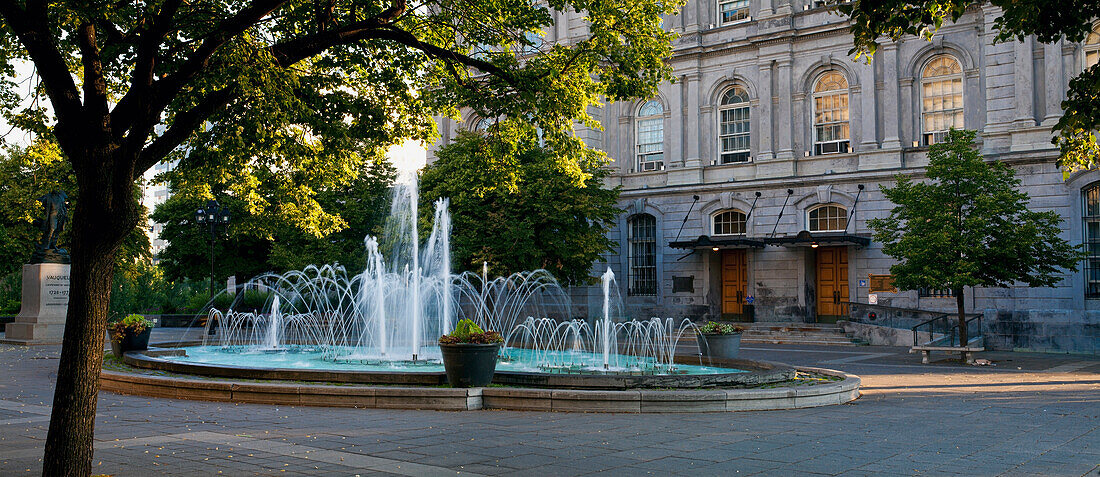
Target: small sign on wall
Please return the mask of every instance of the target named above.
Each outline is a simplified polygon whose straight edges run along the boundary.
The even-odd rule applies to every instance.
[[[689,276],[683,277],[673,276],[672,283],[673,293],[694,293],[694,283],[693,285],[694,276]]]
[[[878,292],[896,293],[897,289],[894,285],[894,277],[890,274],[868,274],[869,288],[869,292],[873,293]]]
[[[869,294],[868,297],[868,304],[875,305],[879,304],[878,303],[878,295],[876,294]]]
[[[864,279],[859,279],[858,282],[858,286],[861,287],[867,287],[868,285],[868,280]]]

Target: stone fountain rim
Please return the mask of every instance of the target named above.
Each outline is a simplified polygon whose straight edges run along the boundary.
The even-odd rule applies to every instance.
[[[596,375],[498,371],[494,376],[493,384],[558,389],[597,390],[650,389],[654,388],[693,389],[723,386],[758,385],[792,380],[796,373],[796,369],[783,363],[737,359],[714,359],[706,365],[736,368],[744,372],[703,375]],[[185,374],[225,378],[363,384],[436,386],[447,385],[446,375],[443,371],[416,372],[329,370],[310,370],[283,368],[260,368],[175,361],[163,358],[180,355],[182,346],[201,345],[201,342],[154,343],[149,350],[126,352],[122,358],[125,363],[133,367]],[[698,357],[676,356],[676,362],[683,364],[696,364],[690,361]]]

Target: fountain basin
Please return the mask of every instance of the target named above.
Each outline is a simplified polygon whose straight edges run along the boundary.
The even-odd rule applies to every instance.
[[[387,369],[374,368],[347,363],[334,363],[316,359],[326,367],[319,369],[300,368],[301,360],[294,367],[273,365],[240,365],[242,354],[227,354],[227,361],[218,363],[182,360],[188,352],[194,353],[202,347],[183,347],[179,348],[154,348],[146,351],[126,353],[123,359],[125,363],[133,367],[185,374],[226,378],[365,384],[436,386],[448,384],[442,365],[426,359],[415,363],[402,362],[390,363]],[[743,360],[711,360],[701,364],[699,357],[677,356],[675,360],[679,369],[691,371],[677,374],[645,374],[638,372],[605,373],[597,371],[561,373],[538,372],[504,363],[499,364],[493,380],[494,384],[562,389],[598,389],[602,390],[660,388],[687,389],[706,387],[755,385],[788,381],[795,377],[795,368],[777,363]],[[258,362],[272,363],[277,354],[252,353]],[[292,352],[281,355],[285,364],[296,359]]]

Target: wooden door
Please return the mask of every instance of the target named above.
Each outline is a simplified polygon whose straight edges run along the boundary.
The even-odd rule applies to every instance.
[[[745,249],[723,250],[722,257],[722,313],[724,318],[729,319],[739,318],[743,311],[743,305],[745,297],[747,278],[747,255]],[[734,317],[727,315],[739,315]]]
[[[817,280],[817,308],[818,322],[836,322],[837,319],[847,315],[847,307],[846,303],[849,299],[848,270],[848,252],[847,247],[821,247],[816,250],[817,264],[816,272]]]

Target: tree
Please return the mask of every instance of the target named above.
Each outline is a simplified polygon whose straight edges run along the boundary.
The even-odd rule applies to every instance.
[[[879,39],[884,37],[897,41],[906,35],[915,35],[930,40],[945,21],[956,21],[975,3],[969,0],[878,0],[845,3],[837,7],[839,11],[850,16],[854,43],[851,53],[871,58],[877,49]],[[997,30],[996,42],[1023,40],[1026,36],[1034,35],[1039,42],[1050,43],[1063,39],[1069,42],[1081,42],[1092,29],[1096,18],[1100,17],[1100,2],[1093,0],[1078,1],[1070,0],[991,0],[991,4],[1001,10],[1001,16],[995,19],[993,28]],[[1058,134],[1051,140],[1061,148],[1059,163],[1067,175],[1076,170],[1100,167],[1100,151],[1094,131],[1100,130],[1100,64],[1089,67],[1070,81],[1066,100],[1062,102],[1063,116],[1053,129]]]
[[[615,207],[620,190],[603,188],[603,178],[607,176],[607,157],[599,151],[586,150],[569,162],[539,145],[535,128],[516,121],[501,121],[492,127],[489,134],[463,133],[452,143],[441,148],[436,155],[438,159],[424,170],[421,179],[421,211],[430,215],[435,199],[449,197],[453,228],[451,243],[453,260],[460,269],[479,271],[486,261],[494,274],[506,274],[522,270],[547,269],[565,284],[583,284],[589,282],[592,262],[602,260],[601,254],[612,251],[614,243],[605,236],[620,211]],[[579,167],[564,167],[574,163]]]
[[[41,238],[41,232],[34,222],[42,216],[42,208],[37,198],[56,189],[63,190],[71,194],[75,188],[75,181],[70,168],[63,158],[57,145],[50,141],[38,141],[23,148],[9,148],[6,154],[0,155],[0,258],[0,276],[18,272],[23,264],[27,262]],[[59,247],[68,247],[71,219],[65,224],[64,233],[59,242]],[[70,202],[75,202],[75,197],[70,197]]]
[[[337,222],[336,231],[326,232],[306,226],[293,214],[283,213],[295,208],[296,198],[287,194],[285,189],[275,186],[258,185],[255,190],[262,198],[254,208],[233,195],[222,192],[217,194],[221,203],[230,208],[233,219],[224,238],[214,241],[218,282],[230,276],[247,279],[268,271],[283,271],[302,268],[307,265],[337,262],[354,270],[365,268],[363,240],[367,234],[377,234],[386,213],[387,194],[395,175],[394,167],[382,156],[361,162],[353,177],[342,183],[325,185],[317,190],[316,200],[321,212]],[[198,191],[182,189],[172,184],[173,195],[153,212],[152,219],[165,225],[160,236],[170,244],[160,253],[160,264],[169,280],[203,279],[209,276],[210,235],[207,228],[194,225],[193,218],[195,210],[206,203],[207,184],[202,184]],[[227,185],[216,185],[222,191],[229,189]],[[175,177],[180,174],[166,174],[165,178]],[[192,187],[194,181],[184,181]]]
[[[999,162],[986,162],[974,146],[975,131],[953,130],[949,132],[945,142],[932,145],[929,150],[928,182],[914,182],[908,176],[898,175],[895,187],[882,187],[883,194],[895,205],[888,217],[869,220],[868,224],[875,232],[875,240],[883,243],[883,252],[899,261],[891,267],[895,285],[904,290],[915,290],[922,288],[952,290],[956,298],[961,342],[967,337],[964,307],[964,287],[1006,287],[1019,281],[1033,287],[1056,285],[1062,278],[1060,268],[1074,272],[1083,256],[1078,248],[1061,238],[1061,217],[1055,211],[1033,211],[1028,209],[1029,195],[1017,190],[1020,183],[1009,166]]]
[[[9,122],[44,136],[52,133],[74,173],[81,201],[73,210],[71,294],[44,461],[45,475],[88,475],[91,467],[94,417],[114,259],[123,238],[139,224],[142,212],[131,188],[144,171],[167,158],[180,158],[180,168],[235,187],[235,194],[250,204],[257,177],[286,176],[288,188],[302,179],[346,172],[356,157],[340,145],[383,147],[407,137],[430,138],[432,113],[458,114],[456,107],[463,104],[491,116],[525,117],[543,129],[546,142],[561,150],[583,146],[573,132],[575,122],[598,127],[587,109],[605,99],[612,101],[649,96],[672,75],[667,63],[672,35],[661,28],[662,17],[675,13],[679,0],[586,0],[543,2],[502,2],[486,0],[408,2],[259,0],[232,2],[165,0],[135,3],[52,3],[41,0],[0,0],[0,70],[10,76],[17,61],[30,60],[41,81],[35,95],[50,102],[48,112],[40,100],[21,110],[9,79],[0,88],[0,108]],[[585,36],[543,46],[535,39],[559,14],[584,12]],[[314,189],[297,188],[302,220],[328,220],[315,212]]]

